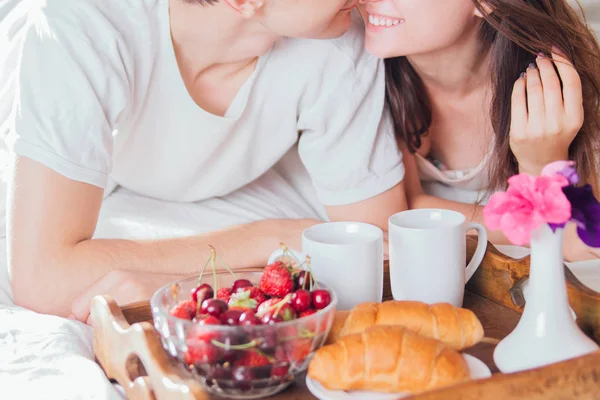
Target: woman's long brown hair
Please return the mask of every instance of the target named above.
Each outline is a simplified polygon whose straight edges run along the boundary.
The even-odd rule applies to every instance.
[[[484,17],[479,34],[485,51],[489,53],[491,65],[492,99],[490,112],[495,138],[495,147],[489,162],[490,185],[487,189],[491,191],[504,188],[508,178],[518,172],[518,165],[510,149],[509,134],[511,115],[511,96],[514,83],[541,51],[550,55],[553,45],[562,51],[573,63],[581,78],[585,116],[584,124],[569,148],[570,159],[576,161],[579,174],[582,182],[592,184],[598,194],[600,175],[599,166],[597,161],[600,139],[600,47],[594,35],[585,22],[565,0],[472,0]],[[432,121],[432,108],[423,83],[405,56],[386,60],[387,98],[394,120],[396,133],[413,154],[420,146],[422,136],[427,133]]]

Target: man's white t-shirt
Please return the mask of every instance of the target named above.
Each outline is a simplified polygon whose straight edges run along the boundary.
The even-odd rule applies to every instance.
[[[384,64],[367,53],[363,46],[363,26],[357,19],[348,33],[335,40],[282,39],[264,56],[260,57],[255,71],[241,89],[223,118],[204,111],[189,96],[178,69],[170,34],[168,0],[27,0],[15,2],[12,10],[2,23],[2,31],[10,40],[7,63],[16,69],[2,73],[0,113],[13,103],[8,123],[15,152],[39,162],[69,178],[110,190],[117,184],[143,195],[171,201],[196,201],[229,194],[261,176],[298,142],[299,154],[324,205],[348,204],[376,196],[403,180],[404,168],[394,137],[392,124],[384,103]]]

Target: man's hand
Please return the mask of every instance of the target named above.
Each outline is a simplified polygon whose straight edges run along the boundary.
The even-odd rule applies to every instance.
[[[91,302],[94,297],[100,295],[109,295],[121,306],[135,302],[149,300],[156,290],[167,284],[184,278],[183,276],[162,274],[157,274],[138,272],[119,270],[114,270],[103,277],[94,283],[78,296],[74,300],[72,304],[72,318],[89,323],[90,309]]]
[[[184,275],[161,274],[121,270],[113,270],[87,288],[73,300],[71,307],[72,317],[85,323],[89,317],[91,300],[98,295],[111,295],[120,306],[130,303],[149,300],[156,290],[167,284],[182,279]],[[304,219],[300,220],[265,220],[257,223],[259,230],[266,232],[279,232],[278,239],[293,248],[300,248],[301,242],[301,234],[303,230],[320,222],[317,220]],[[264,254],[266,260],[269,254]],[[256,240],[261,240],[259,235]]]

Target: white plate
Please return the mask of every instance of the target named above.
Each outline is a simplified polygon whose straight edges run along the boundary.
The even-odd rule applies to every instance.
[[[400,398],[409,396],[409,394],[397,393],[390,394],[390,393],[355,391],[350,392],[327,390],[318,382],[311,379],[307,375],[306,382],[309,391],[320,400],[362,400],[366,399],[373,400],[396,400]],[[468,365],[472,379],[483,379],[491,377],[491,371],[482,361],[468,354],[462,354]]]

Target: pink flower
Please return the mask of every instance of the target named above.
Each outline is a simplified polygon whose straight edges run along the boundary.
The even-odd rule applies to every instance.
[[[569,185],[568,179],[562,175],[551,173],[547,175],[536,177],[525,174],[521,174],[511,177],[508,181],[509,186],[507,191],[493,194],[484,210],[484,217],[486,225],[492,230],[502,230],[510,242],[516,245],[524,245],[529,243],[532,231],[536,229],[544,223],[551,223],[558,224],[565,223],[571,218],[571,204],[563,192],[562,188]]]

